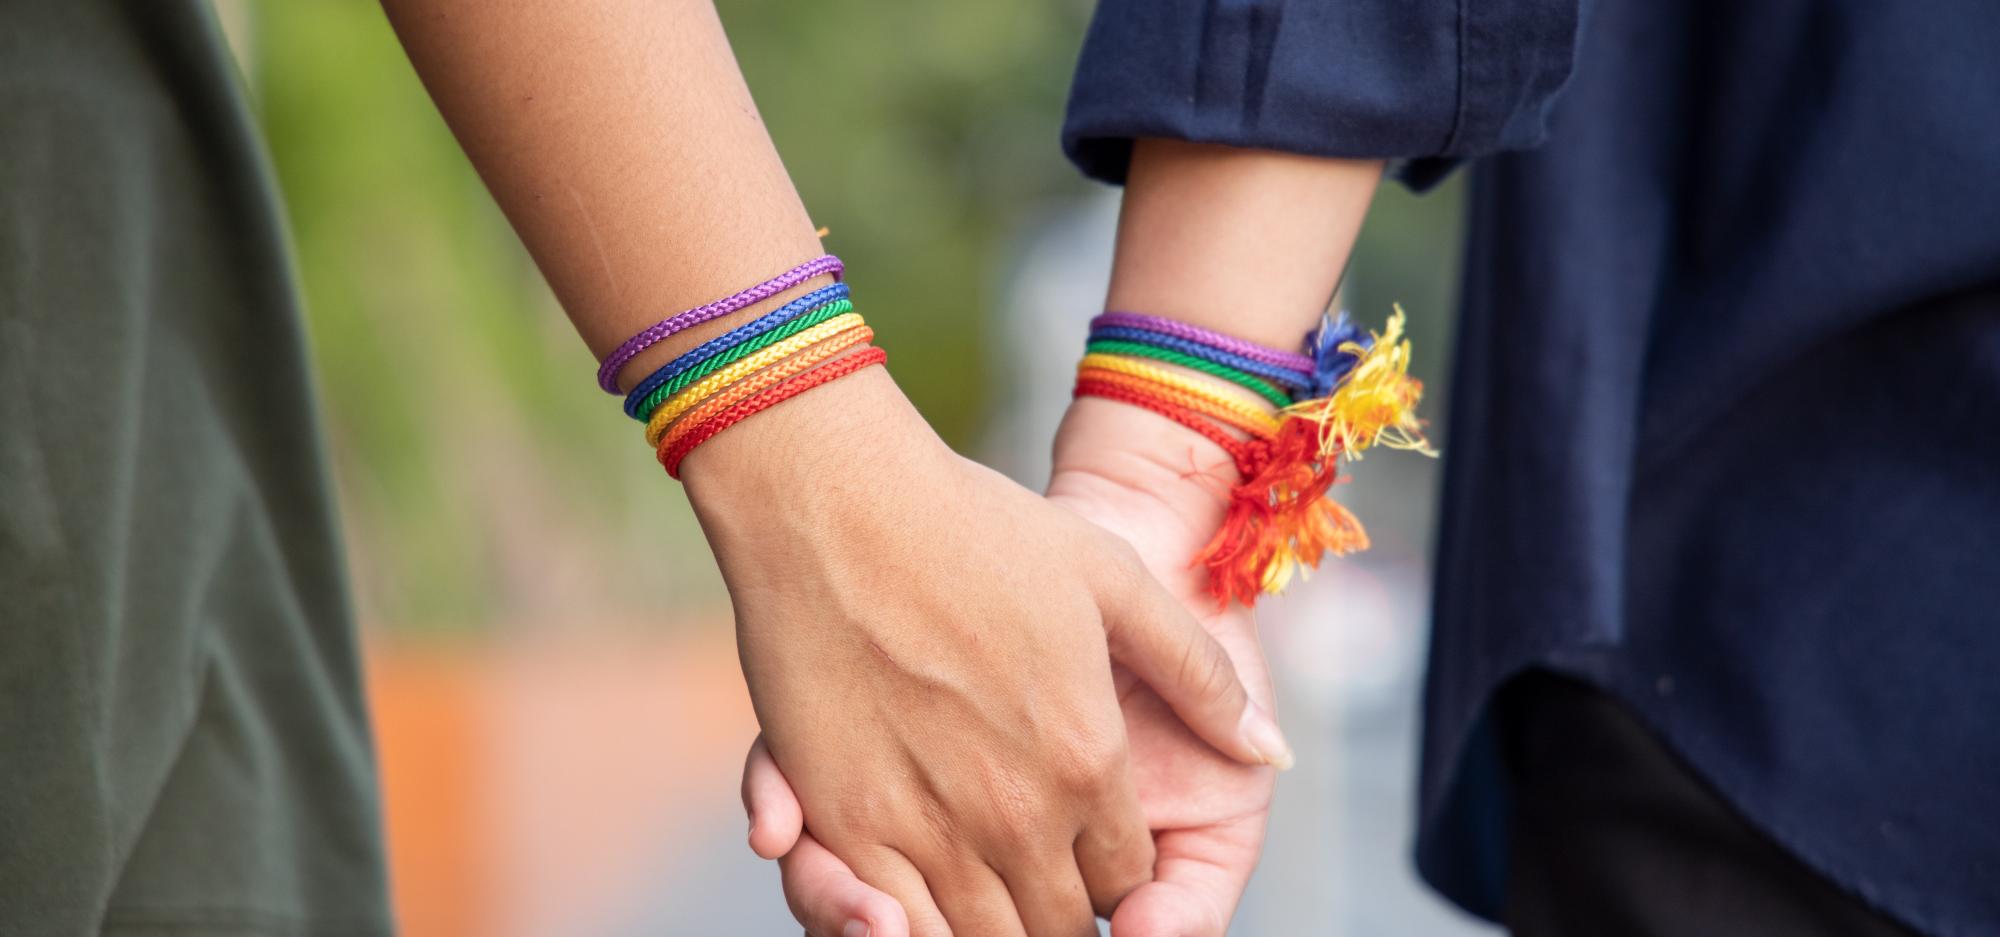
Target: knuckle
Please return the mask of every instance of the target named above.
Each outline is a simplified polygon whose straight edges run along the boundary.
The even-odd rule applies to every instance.
[[[985,779],[985,798],[991,809],[988,819],[990,839],[1009,847],[1015,847],[1032,838],[1031,832],[1049,823],[1051,803],[1039,787],[1022,771],[1002,766],[989,770]]]
[[[864,785],[847,785],[833,791],[822,801],[816,802],[813,817],[813,831],[824,840],[828,836],[835,836],[846,840],[875,841],[900,824],[905,813],[896,803],[902,799]]]
[[[1099,539],[1108,558],[1111,570],[1120,586],[1127,588],[1139,588],[1148,584],[1150,576],[1138,551],[1129,541],[1117,536],[1106,534]]]
[[[1073,828],[1083,797],[1068,787],[1071,783],[1051,761],[1052,780],[1049,774],[1009,764],[989,766],[982,774],[976,793],[976,808],[956,820],[955,832],[938,843],[985,854],[1021,854],[1063,839],[1059,832]]]
[[[1229,702],[1237,695],[1238,687],[1233,663],[1214,644],[1192,635],[1184,647],[1178,673],[1181,685],[1187,688],[1200,700],[1211,703]]]
[[[1127,755],[1126,744],[1122,734],[1094,729],[1086,729],[1067,736],[1054,747],[1052,769],[1059,785],[1065,792],[1095,792],[1118,780]]]
[[[960,839],[960,820],[946,804],[938,798],[926,796],[917,800],[911,815],[916,823],[917,842],[923,844],[925,848],[947,848]]]
[[[1103,858],[1105,862],[1087,885],[1090,903],[1096,912],[1107,917],[1132,893],[1152,879],[1153,851],[1149,843],[1133,843]]]
[[[1108,919],[1132,892],[1136,891],[1147,880],[1137,877],[1114,879],[1111,884],[1092,889],[1089,899],[1094,912]]]
[[[1044,845],[1049,838],[1042,831],[1052,828],[1048,818],[1046,814],[1035,816],[1024,816],[1011,823],[1002,822],[993,827],[982,843],[971,848],[979,855],[1004,856],[1019,856],[1031,854]]]
[[[1121,570],[1129,574],[1144,574],[1144,564],[1140,553],[1132,543],[1123,537],[1106,533],[1100,538],[1108,555],[1118,564]]]

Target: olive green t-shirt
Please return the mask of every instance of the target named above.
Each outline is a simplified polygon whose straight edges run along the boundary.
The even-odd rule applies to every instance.
[[[0,935],[373,935],[390,933],[374,771],[329,484],[304,353],[298,300],[271,179],[213,14],[199,0],[0,0]]]

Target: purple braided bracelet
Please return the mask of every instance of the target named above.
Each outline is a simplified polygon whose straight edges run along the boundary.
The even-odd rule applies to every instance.
[[[1313,358],[1307,355],[1281,351],[1175,320],[1137,313],[1112,311],[1101,314],[1092,320],[1091,327],[1135,328],[1169,335],[1218,348],[1241,356],[1291,370],[1314,374],[1316,366]]]
[[[684,311],[645,329],[620,345],[604,359],[598,372],[598,381],[601,388],[611,394],[618,395],[617,377],[620,370],[647,347],[680,331],[740,310],[820,275],[831,273],[838,282],[844,271],[844,264],[834,255],[824,255],[793,268],[777,276],[723,299]]]

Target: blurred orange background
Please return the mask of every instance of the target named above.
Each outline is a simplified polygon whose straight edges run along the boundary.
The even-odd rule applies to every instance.
[[[368,647],[369,680],[387,807],[397,915],[407,937],[575,933],[573,925],[617,908],[622,896],[645,892],[641,876],[661,843],[685,842],[706,829],[716,804],[734,790],[742,757],[756,727],[725,623],[686,638],[541,638],[501,643],[470,652],[375,640]]]

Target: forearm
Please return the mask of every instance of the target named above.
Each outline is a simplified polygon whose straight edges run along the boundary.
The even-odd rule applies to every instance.
[[[1336,288],[1381,175],[1381,162],[1332,159],[1166,140],[1140,140],[1134,148],[1119,224],[1114,269],[1106,308],[1168,317],[1276,348],[1293,350],[1317,321]]]
[[[821,253],[812,224],[765,129],[709,0],[604,0],[587,4],[514,4],[469,0],[383,0],[391,21],[437,105],[591,350],[601,358],[636,333],[676,312],[731,294]],[[849,457],[860,440],[893,452],[935,439],[880,368],[868,370],[731,428],[690,455],[684,475],[693,501],[727,512],[734,503],[807,494],[800,475]],[[824,276],[737,313],[682,331],[646,349],[619,371],[618,387],[628,389],[674,356],[832,278]]]
[[[1316,325],[1337,286],[1381,174],[1380,162],[1339,160],[1166,140],[1139,140],[1134,149],[1119,222],[1114,267],[1105,308],[1171,318],[1277,349],[1297,350],[1304,335]],[[1231,470],[1220,449],[1188,428],[1115,402],[1087,397],[1076,400],[1056,441],[1056,466],[1155,490],[1206,522],[1220,507],[1199,485],[1186,474],[1190,450],[1218,472]]]
[[[383,0],[392,23],[437,105],[590,348],[601,357],[636,332],[674,312],[725,296],[818,254],[812,224],[761,122],[709,0],[597,0],[591,3],[494,3],[487,0]],[[622,386],[629,386],[672,356],[741,318],[683,332],[645,352],[622,371]]]

